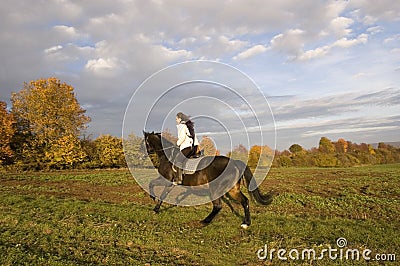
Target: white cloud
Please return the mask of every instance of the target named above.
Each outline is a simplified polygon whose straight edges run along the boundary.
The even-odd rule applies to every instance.
[[[191,58],[192,57],[192,53],[190,51],[184,50],[174,50],[170,48],[165,47],[161,45],[153,47],[158,51],[160,58],[163,58],[168,61],[174,61],[179,59],[183,60],[187,60]]]
[[[363,72],[359,72],[359,73],[354,74],[352,77],[356,79],[361,78],[367,75],[367,74]]]
[[[64,48],[63,47],[62,45],[55,45],[57,46],[53,46],[44,50],[45,53],[47,54],[54,53]]]
[[[62,35],[66,36],[70,38],[75,38],[79,36],[76,29],[73,27],[62,25],[57,25],[53,27],[53,30],[58,33]]]
[[[295,55],[299,53],[302,48],[304,44],[304,36],[305,32],[303,30],[299,29],[291,29],[283,33],[279,34],[273,37],[271,41],[270,40],[271,46],[271,48],[280,51],[290,54]]]
[[[336,17],[330,22],[329,29],[330,30],[338,37],[348,36],[352,31],[352,30],[353,29],[349,28],[353,23],[354,22],[351,18],[343,17]]]
[[[353,23],[353,20],[339,17],[330,24],[327,30],[322,31],[316,36],[309,37],[306,31],[299,29],[291,29],[283,33],[274,36],[270,41],[271,45],[270,48],[287,54],[289,59],[299,61],[307,61],[309,60],[323,57],[330,53],[333,47],[349,48],[358,44],[365,44],[368,40],[368,34],[364,33],[360,34],[357,38],[349,39],[347,37],[343,37],[337,40],[332,43],[304,51],[303,48],[315,38],[328,36],[330,32],[334,32],[335,36],[346,36],[351,34],[352,30],[347,28]]]
[[[371,25],[375,24],[378,19],[377,17],[367,15],[363,18],[362,22],[367,25]]]
[[[335,47],[348,48],[355,45],[360,44],[365,44],[368,40],[368,35],[366,34],[360,34],[356,39],[352,39],[342,38],[336,41],[332,46]]]
[[[246,59],[250,57],[255,56],[255,55],[263,53],[269,49],[263,45],[256,45],[240,53],[232,59],[237,60],[241,60]]]
[[[224,47],[226,51],[236,51],[240,49],[245,46],[248,42],[237,39],[229,39],[229,38],[225,36],[222,36],[218,37],[218,43],[219,43]]]
[[[372,26],[374,27],[370,27],[367,29],[367,33],[368,32],[373,35],[383,32],[383,27],[381,26]]]
[[[110,71],[116,70],[119,66],[119,60],[116,58],[101,58],[97,59],[92,59],[87,62],[85,66],[86,69],[96,74],[104,73],[105,71],[109,72]]]
[[[353,0],[348,3],[349,8],[356,9],[359,20],[366,24],[366,25],[370,25],[375,24],[378,20],[399,21],[400,19],[400,1],[386,0],[382,0],[371,4],[371,1],[367,0]]]
[[[400,41],[400,34],[395,34],[397,35],[391,36],[389,37],[384,39],[383,42],[385,44],[389,44],[395,42]]]
[[[217,37],[204,36],[197,38],[192,37],[179,42],[180,46],[179,47],[183,49],[192,49],[192,57],[214,58],[218,58],[224,55],[228,56],[235,53],[247,45],[249,43],[236,38],[229,38],[226,36],[222,35]]]
[[[317,58],[323,57],[329,53],[330,47],[328,46],[322,46],[324,47],[319,47],[315,49],[311,50],[309,50],[301,54],[296,57],[296,60],[301,61],[305,61]]]
[[[400,126],[377,126],[375,127],[351,127],[330,129],[315,131],[308,131],[302,134],[303,137],[320,136],[335,134],[336,135],[343,135],[344,133],[369,132],[373,132],[391,130],[400,129]]]
[[[272,102],[273,111],[278,120],[284,121],[286,120],[322,117],[343,115],[348,112],[353,112],[361,110],[365,106],[390,106],[388,105],[398,106],[400,102],[400,89],[386,89],[369,93],[365,92],[360,95],[360,93],[346,92],[348,93],[339,93],[329,96],[314,96],[313,98],[305,99],[298,97],[285,98],[283,101]]]
[[[356,45],[360,44],[364,44],[367,43],[368,39],[368,35],[366,34],[360,34],[357,38],[353,39],[348,39],[345,37],[338,40],[331,44],[320,47],[319,47],[305,51],[305,52],[301,51],[296,55],[294,59],[298,61],[306,61],[314,59],[323,57],[330,53],[332,49],[332,48],[336,47],[341,48],[349,48]]]

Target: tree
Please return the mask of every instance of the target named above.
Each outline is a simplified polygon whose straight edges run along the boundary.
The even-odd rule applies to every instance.
[[[375,155],[376,153],[376,152],[372,145],[370,144],[368,144],[368,151],[370,155]]]
[[[84,161],[81,165],[82,168],[99,168],[100,166],[100,162],[98,158],[97,149],[95,141],[91,138],[91,135],[88,136],[84,135],[80,142],[81,147],[86,156]]]
[[[319,142],[319,151],[323,153],[333,153],[335,152],[335,148],[331,141],[327,138],[326,137],[322,137]]]
[[[313,160],[308,151],[304,149],[301,145],[297,144],[294,144],[289,147],[289,151],[291,152],[290,157],[292,160],[292,165],[295,166],[306,166],[313,165]]]
[[[261,146],[257,145],[255,145],[251,147],[249,153],[248,166],[253,170],[256,168],[259,162],[260,157],[261,153]]]
[[[98,158],[100,162],[102,167],[118,167],[125,166],[125,161],[122,143],[122,139],[109,135],[100,135],[95,141]]]
[[[297,144],[294,144],[290,146],[289,149],[290,152],[296,154],[294,153],[299,153],[303,151],[303,147],[301,145]]]
[[[387,146],[389,145],[387,145],[383,142],[379,142],[378,145],[378,149],[382,149],[380,150],[385,149],[389,148]]]
[[[290,157],[286,155],[282,154],[281,154],[277,160],[278,161],[278,165],[282,167],[288,167],[292,166],[292,162]]]
[[[255,145],[250,148],[248,164],[250,168],[254,169],[259,166],[261,167],[265,167],[269,166],[272,160],[273,154],[274,156],[274,151],[269,148],[267,145],[263,146]]]
[[[203,136],[201,141],[200,144],[200,149],[204,151],[204,155],[209,156],[214,156],[218,155],[219,152],[218,152],[212,139],[206,136]]]
[[[15,129],[15,120],[13,115],[7,111],[6,107],[7,107],[6,103],[0,101],[0,164],[2,164],[8,161],[13,156],[13,152],[10,146],[10,144],[14,135]]]
[[[239,144],[239,145],[235,147],[232,151],[227,154],[227,156],[233,159],[241,160],[242,161],[246,163],[248,162],[249,158],[249,153],[247,149],[243,144]]]
[[[144,147],[143,138],[137,136],[133,133],[129,135],[128,134],[128,138],[124,139],[124,151],[127,163],[129,167],[147,167],[151,166],[151,162],[147,159],[147,154]]]
[[[44,154],[58,153],[54,148],[63,149],[69,149],[70,143],[76,143],[81,131],[86,128],[86,124],[90,121],[89,117],[85,115],[85,110],[81,108],[75,96],[73,87],[65,83],[56,78],[49,78],[47,79],[41,79],[24,84],[24,88],[19,93],[13,93],[11,98],[13,105],[12,112],[16,119],[18,135],[21,136],[17,149],[21,151],[23,160],[30,162],[45,163],[50,159]],[[70,142],[63,144],[59,139],[68,138]],[[77,151],[79,149],[75,148],[71,150]],[[81,157],[77,153],[76,156]]]
[[[334,167],[338,165],[338,161],[336,157],[332,154],[324,153],[320,153],[315,156],[316,164],[319,167]]]
[[[341,138],[339,139],[338,140],[338,141],[334,143],[335,148],[336,152],[341,153],[346,153],[348,149],[348,142],[342,138]]]
[[[178,139],[178,137],[172,134],[171,130],[169,130],[168,128],[166,129],[162,132],[162,136],[166,139],[174,144],[176,144]]]
[[[59,169],[70,168],[74,168],[78,164],[83,162],[87,156],[87,155],[82,148],[81,143],[75,136],[70,135],[66,135],[57,139],[51,144],[49,149],[45,153],[45,157],[48,168],[55,168]]]

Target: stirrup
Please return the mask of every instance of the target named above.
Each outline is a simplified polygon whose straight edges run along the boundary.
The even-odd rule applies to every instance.
[[[178,185],[182,185],[182,181],[180,182],[174,180],[173,182],[172,180],[172,184],[176,186]]]

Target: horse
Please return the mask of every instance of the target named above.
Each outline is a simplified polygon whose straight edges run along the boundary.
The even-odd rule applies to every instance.
[[[248,190],[250,182],[254,182],[252,173],[249,167],[243,162],[239,160],[235,160],[225,156],[202,156],[198,169],[195,172],[184,177],[182,185],[195,189],[198,186],[205,187],[211,197],[213,206],[211,213],[200,222],[207,226],[222,209],[222,201],[225,196],[240,203],[244,210],[244,218],[241,225],[242,228],[247,228],[251,223],[249,205],[249,200],[242,192],[240,188],[243,180],[251,197],[258,203],[264,205],[268,205],[272,202],[273,196],[273,192],[263,195],[257,186],[253,191]],[[179,147],[174,144],[163,137],[161,133],[147,132],[143,131],[145,147],[148,155],[152,158],[156,155],[158,159],[156,163],[152,160],[160,175],[158,178],[150,182],[149,187],[151,197],[156,201],[156,196],[154,193],[154,186],[161,185],[164,189],[159,197],[156,205],[153,210],[158,214],[163,201],[175,186],[172,182],[176,175],[176,169],[172,159],[180,152]]]

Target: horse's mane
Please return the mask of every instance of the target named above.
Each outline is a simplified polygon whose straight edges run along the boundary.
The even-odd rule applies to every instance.
[[[161,144],[164,148],[168,148],[173,147],[177,149],[180,148],[177,145],[161,135],[163,134],[158,132],[154,132],[148,133],[150,132],[144,132],[146,136],[147,135],[155,135],[160,137]]]
[[[179,151],[179,147],[174,143],[170,141],[166,138],[162,136],[162,133],[157,133],[151,132],[153,133],[147,133],[147,135],[153,135],[159,137],[159,143],[154,143],[154,145],[161,146],[158,148],[161,148],[164,155],[168,157],[169,158],[174,158],[176,154],[175,151]],[[173,155],[174,153],[175,153],[175,155]]]
[[[169,148],[169,147],[173,147],[178,148],[178,146],[177,145],[166,138],[162,136],[162,133],[155,133],[160,136],[161,142],[163,146]]]

